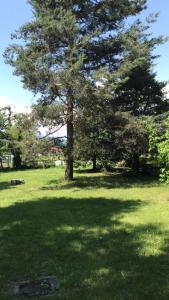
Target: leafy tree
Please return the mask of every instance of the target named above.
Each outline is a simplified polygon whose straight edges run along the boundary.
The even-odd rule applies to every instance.
[[[7,131],[8,129],[11,125],[11,113],[12,115],[11,107],[9,106],[5,106],[7,107],[0,108],[0,158],[1,156],[0,160],[1,168],[3,167],[2,162],[2,160],[3,154],[7,152],[7,140],[8,136]]]
[[[0,114],[0,167],[3,168],[2,159],[2,150],[4,145],[5,131],[5,122],[4,117],[1,111]]]
[[[132,70],[128,81],[124,83],[122,87],[116,91],[117,95],[115,102],[118,110],[133,112],[131,113],[136,116],[153,115],[157,115],[163,113],[169,109],[169,104],[168,99],[166,99],[162,89],[166,86],[164,82],[159,82],[155,79],[156,74],[152,72],[152,66],[149,62],[147,67],[147,63]]]
[[[93,160],[93,171],[96,171],[96,157],[98,160],[105,169],[109,168],[109,166],[112,162],[121,160],[125,160],[128,165],[131,166],[134,172],[137,173],[139,172],[140,164],[140,155],[146,155],[148,151],[148,135],[144,125],[142,124],[142,120],[134,117],[129,113],[123,112],[116,112],[110,111],[107,107],[107,111],[104,110],[102,114],[102,120],[99,114],[99,119],[95,119],[90,115],[87,125],[86,122],[86,117],[82,127],[81,125],[77,130],[77,136],[75,140],[75,157],[77,157],[86,160]],[[86,124],[85,128],[84,124]]]
[[[161,136],[160,138],[160,133],[158,129],[157,123],[155,122],[155,118],[153,117],[146,117],[144,120],[145,127],[147,131],[148,135],[148,152],[149,160],[152,160],[157,162],[158,158],[158,143],[160,142]]]
[[[1,150],[3,145],[5,134],[5,127],[6,129],[5,123],[5,119],[2,111],[0,111],[0,148]]]
[[[141,119],[134,117],[127,113],[123,113],[122,116],[124,119],[125,124],[124,127],[116,131],[115,142],[116,156],[122,159],[124,159],[136,174],[139,172],[140,166],[140,157],[143,156],[147,155],[148,151],[148,135],[145,127]]]
[[[104,101],[97,99],[93,102],[91,98],[90,104],[82,109],[78,110],[77,117],[74,124],[75,130],[74,136],[75,138],[74,155],[75,159],[85,160],[83,161],[91,160],[93,163],[93,171],[95,172],[97,169],[96,165],[97,159],[101,158],[101,153],[104,148],[103,145],[103,141],[100,140],[103,135],[104,125],[106,124],[107,116],[106,106],[104,106]]]
[[[29,0],[34,12],[34,18],[31,22],[24,25],[12,36],[23,41],[20,45],[14,44],[7,49],[5,55],[6,61],[15,68],[15,74],[22,77],[24,86],[40,96],[39,102],[45,105],[49,105],[53,103],[61,106],[61,116],[64,109],[64,122],[67,126],[67,165],[65,174],[65,178],[69,180],[73,180],[73,164],[74,124],[76,117],[76,110],[80,107],[88,106],[90,97],[96,90],[96,81],[104,83],[97,93],[104,98],[111,97],[113,89],[118,87],[121,83],[126,81],[129,73],[133,68],[143,63],[146,55],[154,46],[156,39],[147,40],[146,38],[140,38],[138,44],[139,25],[134,25],[129,28],[124,22],[127,17],[136,15],[145,8],[146,0],[134,0],[136,1],[124,0],[117,1],[109,0],[98,1],[88,0],[48,0],[44,1],[36,0]],[[60,125],[60,115],[58,118]]]
[[[28,165],[32,165],[36,158],[38,153],[40,153],[40,143],[38,137],[38,128],[36,120],[32,114],[26,114],[21,113],[13,115],[11,127],[8,130],[8,148],[11,154],[13,154],[14,158],[13,160],[14,168],[19,169],[20,169],[23,164]]]
[[[159,161],[163,166],[163,169],[162,167],[160,177],[161,181],[163,181],[169,183],[169,117],[168,117],[165,123],[165,132],[162,137],[161,141],[158,145]]]

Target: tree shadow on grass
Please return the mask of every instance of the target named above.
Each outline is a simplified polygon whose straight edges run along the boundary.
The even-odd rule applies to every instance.
[[[158,227],[152,224],[145,226],[134,226],[124,223],[122,218],[125,214],[129,215],[140,208],[144,203],[137,200],[131,200],[123,201],[119,199],[90,198],[84,199],[60,198],[43,198],[28,202],[18,203],[7,208],[0,208],[0,282],[1,286],[0,299],[9,300],[9,296],[4,291],[9,281],[37,278],[47,275],[56,275],[61,283],[61,294],[57,296],[57,299],[111,300],[165,300],[169,299],[169,245],[167,241],[162,254],[152,255],[141,254],[141,250],[144,249],[144,238],[155,235],[159,237],[163,234]],[[49,299],[56,299],[56,295]],[[11,295],[10,300],[14,299]]]
[[[126,174],[118,173],[101,174],[96,173],[91,176],[91,173],[86,173],[86,176],[77,176],[75,180],[69,183],[70,182],[64,182],[63,179],[57,180],[53,180],[49,181],[48,185],[42,187],[42,190],[46,190],[65,189],[74,188],[85,189],[102,188],[110,189],[117,188],[123,188],[123,189],[127,188],[154,187],[159,186],[159,182],[157,180],[150,177],[142,176],[130,176]]]
[[[10,182],[4,181],[5,182],[0,182],[0,191],[8,189],[15,188],[15,186],[12,186]]]

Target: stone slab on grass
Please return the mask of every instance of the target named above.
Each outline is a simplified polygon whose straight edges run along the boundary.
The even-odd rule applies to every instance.
[[[11,185],[18,185],[25,184],[25,181],[22,179],[12,179],[11,181]]]
[[[57,278],[53,276],[47,276],[49,277],[44,277],[40,279],[33,281],[24,281],[16,282],[13,287],[13,293],[15,296],[19,296],[32,297],[39,297],[46,296],[54,294],[58,291],[59,291],[59,284]]]

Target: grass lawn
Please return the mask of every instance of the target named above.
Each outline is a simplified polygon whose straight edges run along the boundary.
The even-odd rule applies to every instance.
[[[169,188],[155,181],[134,178],[130,179],[124,176],[116,175],[93,174],[80,172],[75,173],[77,180],[73,183],[68,185],[60,183],[63,176],[63,169],[53,168],[45,170],[35,170],[0,173],[0,300],[12,300],[16,298],[6,293],[9,284],[18,280],[36,279],[48,275],[54,275],[59,279],[61,287],[59,294],[51,297],[49,299],[90,300],[169,300]],[[11,186],[8,181],[13,178],[20,178],[25,179],[26,184],[19,186]]]

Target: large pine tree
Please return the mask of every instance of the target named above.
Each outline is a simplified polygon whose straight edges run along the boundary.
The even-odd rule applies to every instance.
[[[103,82],[100,86],[101,93],[106,93],[106,96],[112,95],[112,89],[118,85],[121,81],[125,81],[130,70],[143,62],[149,46],[146,40],[142,39],[138,46],[136,36],[138,32],[137,26],[126,26],[125,20],[130,16],[135,16],[145,8],[146,0],[48,0],[43,1],[39,0],[29,0],[28,2],[32,7],[34,16],[32,21],[22,26],[12,37],[21,40],[20,44],[16,43],[12,45],[6,50],[5,55],[6,61],[15,68],[15,74],[21,77],[25,87],[29,89],[39,96],[39,102],[45,107],[53,103],[57,104],[62,107],[58,122],[67,124],[67,163],[65,177],[68,181],[73,179],[73,131],[75,119],[75,113],[79,106],[81,108],[89,104],[89,100],[96,87],[96,81]]]

